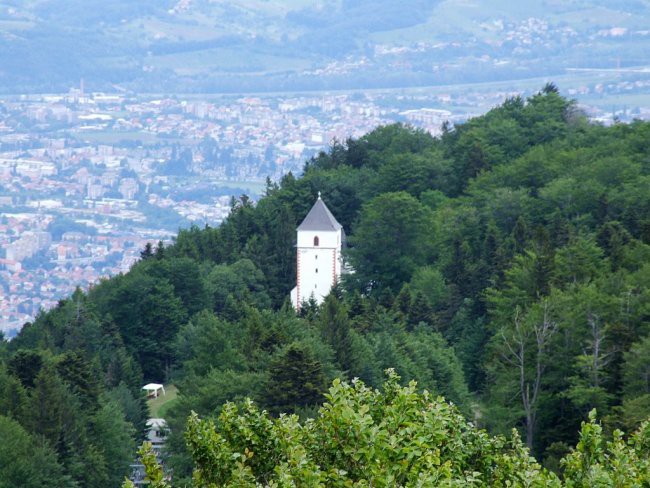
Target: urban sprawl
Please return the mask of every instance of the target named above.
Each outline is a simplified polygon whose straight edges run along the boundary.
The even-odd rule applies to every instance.
[[[49,309],[79,286],[86,289],[101,278],[129,270],[147,243],[170,242],[179,228],[191,225],[218,225],[229,212],[232,198],[245,194],[254,198],[263,192],[266,178],[276,181],[288,172],[300,173],[305,161],[334,142],[361,136],[377,126],[395,122],[408,123],[437,135],[445,121],[457,123],[482,112],[516,94],[505,90],[479,91],[385,92],[229,97],[138,96],[130,94],[85,93],[82,85],[66,94],[7,96],[0,100],[0,330],[10,337],[43,309]],[[632,106],[616,114],[585,106],[590,117],[608,124],[617,119],[650,118],[647,109]],[[576,86],[568,96],[629,90],[620,83]],[[633,84],[632,90],[644,89]]]

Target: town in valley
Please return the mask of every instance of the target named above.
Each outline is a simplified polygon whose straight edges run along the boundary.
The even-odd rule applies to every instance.
[[[543,85],[543,80],[531,80],[528,90],[514,90],[508,83],[471,86],[354,92],[312,92],[288,94],[165,96],[86,92],[82,82],[66,93],[4,96],[0,99],[0,330],[9,338],[42,310],[47,310],[80,286],[85,289],[105,277],[128,271],[146,244],[169,243],[180,227],[218,225],[229,213],[233,199],[245,194],[254,199],[263,194],[267,179],[277,181],[287,173],[299,174],[306,160],[335,143],[365,134],[379,125],[402,122],[438,135],[446,121],[451,125],[485,112],[508,97],[531,94]],[[650,111],[644,103],[634,104],[635,96],[647,92],[650,82],[646,77],[615,74],[572,76],[562,88],[591,119],[606,124],[650,117]]]

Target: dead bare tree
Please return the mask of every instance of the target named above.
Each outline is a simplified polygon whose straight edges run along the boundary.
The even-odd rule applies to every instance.
[[[550,340],[557,330],[557,322],[550,320],[548,302],[544,300],[542,321],[521,321],[519,308],[515,311],[514,326],[512,333],[508,336],[502,331],[502,336],[507,353],[503,355],[504,359],[518,369],[520,394],[525,417],[527,446],[532,449],[534,438],[538,404],[542,383],[543,374],[546,366],[547,350]]]

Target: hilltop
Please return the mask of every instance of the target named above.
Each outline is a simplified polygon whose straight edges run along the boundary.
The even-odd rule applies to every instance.
[[[516,457],[530,463],[529,451],[547,468],[561,474],[560,458],[579,460],[581,454],[565,456],[577,442],[581,426],[599,450],[621,428],[634,432],[650,414],[647,361],[650,350],[650,158],[650,123],[638,122],[604,127],[590,123],[549,84],[530,99],[513,98],[484,115],[444,131],[440,138],[403,125],[381,126],[365,136],[340,143],[306,162],[302,178],[287,174],[278,185],[268,182],[264,197],[255,204],[246,196],[233,201],[231,213],[221,226],[183,229],[172,245],[146,249],[129,272],[101,282],[86,293],[79,291],[23,328],[14,340],[0,344],[0,415],[9,418],[0,428],[21,432],[24,453],[46,438],[42,453],[50,470],[86,486],[107,486],[124,473],[146,413],[139,390],[143,382],[172,380],[179,394],[165,414],[171,428],[169,464],[177,481],[188,480],[194,466],[183,432],[201,427],[189,415],[247,423],[228,402],[251,398],[273,416],[291,412],[303,418],[316,417],[332,380],[360,378],[368,387],[381,388],[385,368],[456,405],[452,418],[464,418],[496,435],[517,429],[529,452],[516,439],[512,444]],[[307,302],[297,315],[287,300],[295,281],[295,229],[320,193],[350,239],[347,257],[355,271],[319,306]],[[250,407],[255,428],[271,424],[266,415]],[[505,439],[491,440],[500,456]],[[327,425],[312,432],[329,439]],[[96,470],[81,469],[92,461],[104,467]],[[597,409],[602,426],[594,422],[592,410]]]

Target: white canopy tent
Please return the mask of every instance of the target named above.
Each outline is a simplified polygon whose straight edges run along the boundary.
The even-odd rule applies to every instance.
[[[149,397],[158,397],[160,390],[164,396],[166,394],[163,384],[150,383],[146,385],[141,389],[146,390],[148,398]]]

